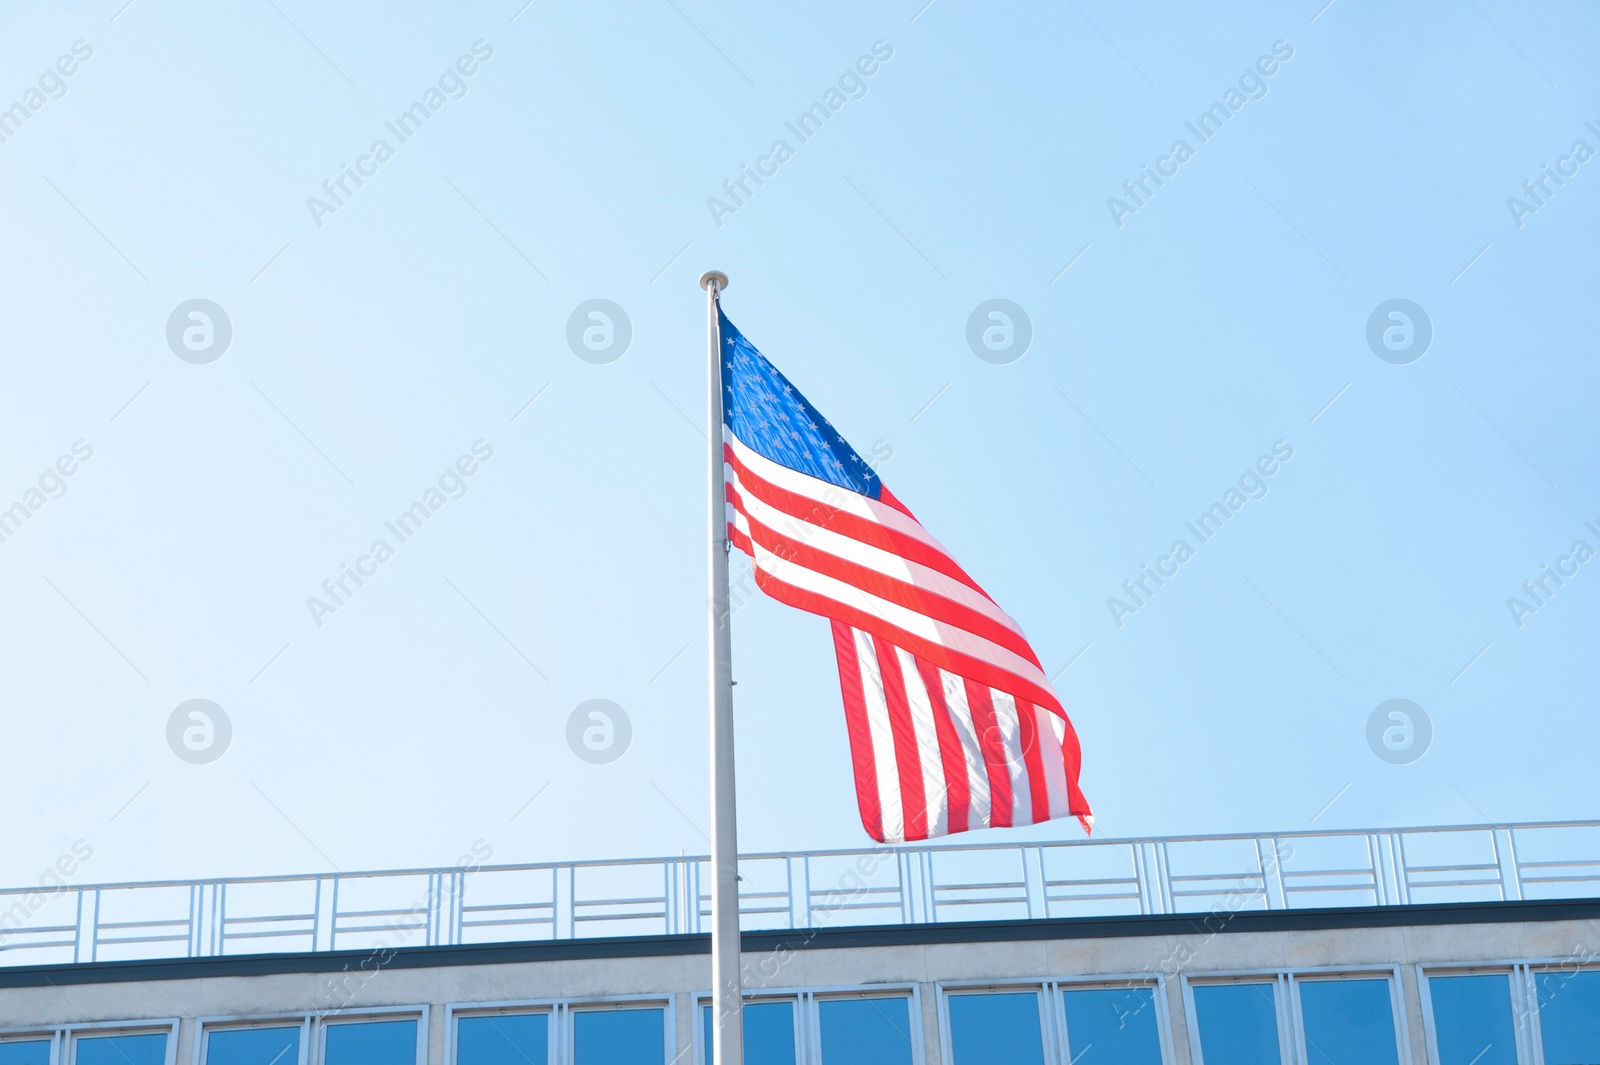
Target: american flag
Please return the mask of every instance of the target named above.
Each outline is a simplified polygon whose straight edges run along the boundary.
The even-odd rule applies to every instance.
[[[1074,730],[1023,632],[921,525],[839,433],[719,311],[724,417],[723,437],[729,541],[752,557],[758,587],[781,602],[831,619],[860,813],[866,831],[879,842],[916,840],[987,827],[1019,826],[1072,815],[1090,828],[1093,815],[1079,788],[1080,747]]]

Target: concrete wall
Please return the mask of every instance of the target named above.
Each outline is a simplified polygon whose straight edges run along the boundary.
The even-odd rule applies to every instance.
[[[1363,966],[1400,966],[1412,1063],[1428,1062],[1415,966],[1594,958],[1600,934],[1589,920],[1566,920],[1276,932],[1261,932],[866,947],[746,953],[750,989],[870,989],[881,984],[918,986],[926,1061],[941,1062],[937,983],[1115,978],[1166,972],[1166,1004],[1171,1019],[1174,1065],[1190,1065],[1187,1024],[1178,973],[1193,977],[1224,973],[1296,971]],[[686,955],[389,968],[359,979],[347,973],[300,973],[11,988],[0,988],[0,1029],[182,1018],[176,1064],[191,1065],[198,1017],[318,1013],[344,1006],[346,1015],[370,1007],[428,1005],[428,1065],[446,1065],[445,1005],[530,1000],[588,1000],[647,993],[674,1004],[678,1052],[691,1046],[695,999],[709,987],[709,957]]]

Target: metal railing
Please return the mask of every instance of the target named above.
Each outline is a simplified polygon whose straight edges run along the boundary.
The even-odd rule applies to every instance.
[[[1010,844],[935,844],[741,857],[741,914],[746,930],[1043,918],[1584,897],[1600,893],[1600,821],[1474,826]],[[0,891],[0,965],[146,959],[708,932],[710,871],[704,856],[31,888]]]

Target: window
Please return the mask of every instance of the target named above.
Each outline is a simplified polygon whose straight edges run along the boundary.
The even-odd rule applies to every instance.
[[[51,1038],[41,1038],[0,1042],[0,1065],[50,1065]]]
[[[1398,1065],[1398,1046],[1393,1014],[1391,982],[1387,977],[1374,978],[1297,980],[1306,1061],[1311,1065]]]
[[[822,1065],[911,1065],[913,1058],[910,1000],[906,997],[863,997],[824,999],[817,1002]]]
[[[1045,1059],[1039,1007],[1039,995],[1032,991],[951,994],[947,1002],[953,1065],[1044,1065]]]
[[[1539,1018],[1545,1065],[1576,1065],[1600,1061],[1600,971],[1534,971],[1533,976],[1539,1011]]]
[[[1191,993],[1202,1058],[1206,1065],[1282,1065],[1276,981],[1248,982],[1192,986]]]
[[[74,1065],[165,1065],[168,1032],[102,1035],[79,1035],[74,1042]]]
[[[1076,989],[1063,991],[1069,1059],[1077,1065],[1162,1065],[1162,1055],[1154,986],[1094,989]]]
[[[666,1059],[664,1010],[658,1007],[578,1010],[572,1014],[574,1065],[661,1065]]]
[[[1439,1065],[1518,1065],[1510,973],[1474,975],[1429,975],[1427,979],[1432,1025]]]
[[[418,1054],[418,1020],[413,1017],[401,1020],[364,1021],[349,1023],[331,1023],[325,1028],[323,1065],[416,1065]],[[119,1065],[108,1061],[105,1065]],[[146,1065],[141,1061],[133,1065]]]
[[[281,1026],[205,1030],[204,1065],[299,1065],[302,1024],[289,1024]]]
[[[464,1016],[458,1021],[456,1065],[548,1065],[550,1044],[550,1017],[547,1012],[534,1013]]]
[[[746,1001],[742,1010],[744,1065],[796,1065],[795,1015],[795,1002],[791,1000],[775,1001]],[[701,1007],[703,1060],[710,1063],[713,1035],[713,1013],[710,1004]]]

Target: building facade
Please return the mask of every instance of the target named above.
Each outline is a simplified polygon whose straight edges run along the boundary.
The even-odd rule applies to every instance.
[[[1600,1061],[1600,899],[1582,897],[1600,865],[1592,824],[1001,847],[931,848],[749,857],[745,906],[746,1060],[754,1065],[994,1065],[1575,1065]],[[650,863],[477,867],[317,877],[62,889],[26,925],[8,924],[0,968],[0,1065],[684,1065],[705,1061],[711,973],[697,858]],[[378,887],[421,887],[417,905],[383,903]],[[1095,876],[1106,852],[1127,859],[1127,875]],[[1455,861],[1430,859],[1424,840],[1442,836]],[[784,867],[787,886],[758,875],[764,864]],[[617,934],[639,924],[658,926],[651,934]],[[657,890],[624,892],[659,875]],[[1478,898],[1421,902],[1430,893]],[[1017,916],[968,919],[1000,908]],[[164,916],[155,898],[178,900]],[[35,964],[52,951],[72,959]]]

